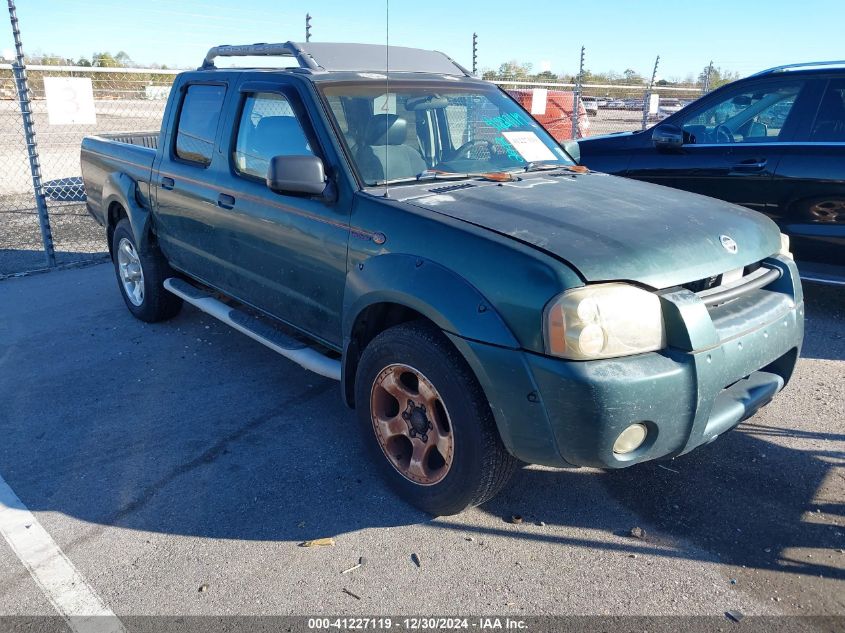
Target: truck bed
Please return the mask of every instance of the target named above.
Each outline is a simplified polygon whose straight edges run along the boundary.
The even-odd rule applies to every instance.
[[[106,133],[99,135],[99,138],[113,141],[119,143],[133,145],[148,148],[155,150],[158,146],[159,131],[140,132],[118,132]]]
[[[151,132],[117,132],[85,137],[82,142],[81,157],[81,169],[87,200],[86,204],[89,212],[100,224],[105,224],[108,209],[104,207],[104,188],[112,186],[124,176],[134,183],[137,188],[136,197],[142,201],[148,201],[150,194],[150,179],[159,139],[159,131]]]

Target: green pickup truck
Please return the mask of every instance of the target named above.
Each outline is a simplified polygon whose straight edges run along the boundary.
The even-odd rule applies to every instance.
[[[356,412],[366,444],[390,483],[410,502],[433,514],[453,514],[488,500],[502,488],[520,461],[559,467],[623,468],[648,460],[676,457],[718,438],[769,402],[789,382],[803,338],[804,297],[787,242],[772,221],[755,212],[702,196],[587,171],[506,93],[472,75],[442,53],[400,47],[292,42],[212,48],[199,70],[181,74],[174,84],[159,133],[92,136],[82,142],[82,168],[89,212],[104,226],[120,290],[131,314],[149,323],[173,317],[186,301],[308,369],[340,381],[342,397]],[[242,56],[280,57],[280,68],[216,68],[215,58]],[[311,427],[302,432],[327,433],[332,429]]]

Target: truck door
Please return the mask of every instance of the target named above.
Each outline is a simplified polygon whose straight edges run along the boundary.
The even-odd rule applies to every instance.
[[[217,278],[215,260],[218,254],[213,247],[213,225],[210,221],[209,209],[216,207],[217,190],[214,184],[213,167],[216,141],[220,125],[221,113],[228,88],[226,79],[216,74],[213,81],[194,81],[190,79],[181,85],[172,102],[173,113],[168,112],[168,123],[153,173],[152,187],[156,200],[156,227],[159,244],[170,262],[176,267],[213,284]]]
[[[235,96],[236,102],[230,110],[232,118],[222,141],[221,159],[227,167],[219,169],[216,183],[213,229],[208,235],[206,248],[220,258],[225,273],[216,285],[225,292],[332,344],[340,345],[342,304],[345,282],[351,194],[341,188],[338,200],[331,202],[311,196],[286,195],[273,192],[265,185],[270,158],[281,155],[316,155],[323,160],[329,178],[336,174],[330,158],[319,141],[303,100],[294,85],[284,78],[274,78],[272,82],[244,82]]]

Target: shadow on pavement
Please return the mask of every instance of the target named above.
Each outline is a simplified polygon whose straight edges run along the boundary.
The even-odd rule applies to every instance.
[[[845,360],[845,329],[843,325],[845,321],[845,287],[839,286],[831,286],[809,283],[803,283],[805,299],[806,313],[805,332],[813,332],[814,336],[805,336],[805,341],[801,353],[802,358],[813,358],[825,360]]]
[[[0,330],[0,472],[31,510],[66,514],[95,525],[208,538],[299,541],[365,529],[416,524],[432,520],[394,497],[364,456],[354,415],[342,405],[337,384],[294,367],[257,344],[189,308],[171,322],[149,325],[131,319],[114,290],[110,268],[103,265],[63,278],[62,300],[49,292],[58,274],[18,281],[2,289],[8,293],[11,318]],[[476,527],[445,517],[430,525],[583,547],[707,560],[711,551],[729,564],[845,579],[845,571],[818,559],[796,558],[794,550],[843,547],[842,504],[813,505],[820,489],[845,455],[824,445],[843,441],[841,433],[806,433],[751,423],[674,462],[646,464],[616,472],[520,470],[508,488],[482,509],[498,518],[518,513],[555,526],[584,528],[621,535],[633,528],[610,509],[622,505],[670,540],[664,542],[650,533],[644,540],[595,539],[542,532]],[[787,448],[778,444],[782,436],[810,441],[814,449]],[[18,300],[26,288],[40,288],[37,299]],[[674,546],[674,539],[689,541],[701,550]],[[97,527],[76,538],[83,540],[97,535]]]
[[[6,249],[0,248],[0,281],[8,277],[12,277],[27,273],[50,271],[44,251],[40,249]],[[56,250],[56,265],[61,268],[102,262],[108,261],[109,255],[104,252],[98,252],[87,243],[83,245],[87,250],[81,250],[77,252]]]
[[[670,462],[652,462],[617,471],[550,471],[524,468],[505,492],[484,506],[486,511],[506,519],[516,513],[550,525],[573,526],[601,530],[629,537],[622,545],[610,546],[625,552],[695,558],[695,552],[674,548],[674,541],[682,539],[717,555],[721,563],[778,571],[845,579],[841,560],[815,560],[804,551],[796,555],[796,550],[836,550],[844,547],[844,505],[814,502],[826,478],[837,475],[832,471],[845,464],[845,452],[832,450],[799,450],[776,445],[768,439],[785,436],[841,443],[845,435],[803,432],[758,425],[750,422],[710,445]],[[600,489],[660,531],[661,537],[629,538],[632,526],[601,510],[602,498],[595,493]],[[500,533],[521,538],[557,541],[574,546],[608,548],[604,542],[566,539],[534,532],[516,534],[504,528]],[[595,489],[589,485],[590,478],[599,484]]]

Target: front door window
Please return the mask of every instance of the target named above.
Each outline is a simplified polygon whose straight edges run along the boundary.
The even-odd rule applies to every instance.
[[[703,111],[698,111],[680,123],[688,143],[699,144],[763,143],[778,141],[802,86],[800,82],[785,84],[761,86],[730,93],[721,101]]]

